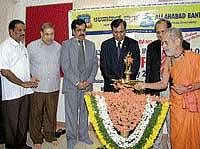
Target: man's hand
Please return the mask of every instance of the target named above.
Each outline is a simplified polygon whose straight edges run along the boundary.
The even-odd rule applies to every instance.
[[[25,81],[25,82],[23,81],[14,74],[11,70],[7,69],[1,69],[1,74],[5,77],[10,81],[15,84],[16,84],[25,88],[36,88],[38,85],[39,80],[37,78],[33,77],[29,80],[31,81]]]
[[[145,88],[145,83],[141,82],[139,82],[134,85],[134,89],[139,90],[145,89],[146,87]]]
[[[78,89],[80,90],[84,90],[89,86],[89,82],[85,81],[81,81],[83,82],[79,82],[77,86]]]
[[[79,82],[77,85],[77,88],[80,90],[82,90],[84,85],[83,86],[83,82]]]
[[[116,90],[125,88],[122,84],[118,83],[115,83],[111,85],[113,85],[113,86]]]
[[[83,81],[84,85],[84,90],[91,84],[87,81]]]
[[[22,87],[27,88],[34,88],[38,87],[38,84],[39,80],[35,77],[31,77],[30,81],[26,81],[21,84]]]
[[[191,91],[193,86],[191,85],[186,86],[182,85],[178,85],[174,84],[175,85],[171,86],[172,89],[179,94],[181,94],[186,93]]]
[[[39,81],[36,77],[32,76],[30,79],[30,81],[35,82],[39,82]]]
[[[30,81],[26,81],[22,83],[21,86],[25,88],[35,88],[39,85],[38,84],[37,82]]]

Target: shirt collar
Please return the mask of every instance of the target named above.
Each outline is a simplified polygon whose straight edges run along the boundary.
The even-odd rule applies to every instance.
[[[12,45],[17,46],[22,46],[24,44],[21,42],[19,43],[16,41],[11,37],[9,37],[9,39]]]
[[[78,44],[79,44],[79,39],[77,38],[75,38]],[[83,46],[85,44],[85,40],[83,40]]]
[[[122,47],[124,40],[121,40],[120,43],[121,41],[120,47]],[[116,46],[117,47],[118,47],[118,43],[119,41],[115,40]]]
[[[49,46],[53,45],[54,41],[49,45],[45,44],[43,40],[42,39],[41,37],[39,40],[40,41],[40,45],[43,46]]]
[[[43,41],[41,37],[39,40],[40,42],[41,47],[42,46],[46,45]]]

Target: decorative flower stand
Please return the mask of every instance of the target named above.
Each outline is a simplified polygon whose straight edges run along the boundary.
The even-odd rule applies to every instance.
[[[85,99],[89,115],[90,120],[99,139],[103,147],[109,149],[121,149],[125,148],[132,149],[139,149],[141,148],[148,149],[152,147],[155,141],[164,122],[169,108],[169,104],[168,100],[153,96],[143,95],[138,95],[128,89],[124,89],[117,93],[105,93],[93,93],[89,95],[85,95]]]

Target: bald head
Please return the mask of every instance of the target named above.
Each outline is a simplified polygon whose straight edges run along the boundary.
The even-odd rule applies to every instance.
[[[177,28],[172,28],[168,29],[164,38],[163,42],[163,46],[165,50],[166,55],[169,56],[177,57],[177,55],[180,55],[180,52],[181,54],[183,50],[182,45],[183,38],[181,30]]]
[[[183,36],[181,30],[177,28],[169,28],[167,32],[168,35],[170,39],[175,40],[176,38],[180,39],[181,43],[183,40]]]

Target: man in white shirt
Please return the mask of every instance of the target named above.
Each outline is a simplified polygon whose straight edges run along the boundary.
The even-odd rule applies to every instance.
[[[43,139],[54,144],[57,144],[57,140],[55,136],[56,126],[56,117],[58,101],[59,94],[60,80],[60,49],[61,45],[54,40],[54,28],[51,23],[45,22],[41,27],[40,34],[41,32],[41,38],[31,42],[27,47],[30,60],[30,67],[31,75],[37,77],[40,81],[37,88],[34,89],[34,93],[31,97],[30,116],[30,136],[34,144],[34,149],[41,149],[43,141]]]
[[[25,25],[22,21],[18,20],[12,20],[9,24],[9,33],[10,37],[2,43],[0,45],[0,62],[2,90],[2,108],[3,118],[5,123],[4,127],[5,131],[5,141],[6,149],[27,149],[32,148],[26,145],[27,133],[28,124],[29,104],[28,100],[27,95],[33,93],[31,87],[37,87],[38,82],[36,78],[30,78],[29,60],[26,48],[23,44],[25,35]]]

